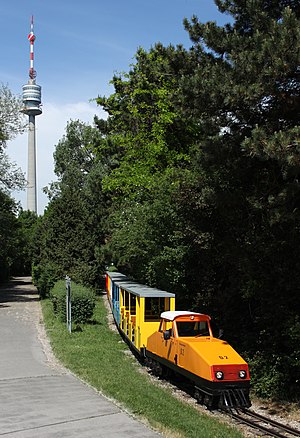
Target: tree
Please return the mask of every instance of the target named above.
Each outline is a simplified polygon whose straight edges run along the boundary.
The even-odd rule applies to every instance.
[[[7,191],[15,189],[23,189],[25,186],[25,178],[20,168],[17,168],[16,164],[10,162],[9,158],[5,152],[7,141],[11,140],[17,135],[23,132],[25,128],[24,117],[20,111],[21,109],[21,100],[12,94],[8,87],[2,84],[0,87],[0,189]]]
[[[36,230],[38,219],[36,213],[26,210],[27,211],[20,210],[17,217],[18,225],[18,231],[15,254],[11,271],[13,275],[32,275],[32,262],[34,255],[34,249],[36,245],[35,238]]]
[[[9,157],[5,152],[0,150],[0,190],[7,192],[14,190],[22,190],[25,188],[26,182],[24,175],[21,169],[17,167],[16,163],[10,161]]]
[[[55,172],[58,177],[58,181],[50,186],[47,190],[50,200],[47,209],[36,230],[37,235],[34,261],[36,276],[43,275],[48,268],[50,277],[55,279],[63,277],[67,274],[76,281],[94,285],[99,281],[101,269],[96,258],[96,250],[103,240],[102,221],[105,214],[105,197],[102,192],[101,181],[106,172],[104,164],[95,159],[94,149],[101,140],[98,130],[79,121],[71,121],[67,126],[65,135],[59,142],[54,153],[55,163]]]
[[[18,223],[16,215],[17,211],[17,208],[15,203],[7,194],[0,190],[0,281],[6,280],[11,274],[12,267],[16,258],[18,254]]]
[[[180,302],[180,297],[186,289],[185,278],[182,274],[184,270],[185,262],[188,251],[184,239],[185,225],[178,213],[174,199],[174,189],[171,176],[169,180],[165,179],[155,191],[150,199],[135,203],[128,199],[117,205],[113,202],[108,221],[106,245],[102,249],[104,258],[108,263],[112,262],[122,271],[144,283],[166,289],[178,294],[178,306]]]
[[[22,103],[20,98],[13,95],[7,85],[1,84],[0,89],[0,150],[4,148],[7,141],[13,139],[17,135],[24,132],[25,127],[23,114],[20,112]]]
[[[4,280],[16,270],[19,266],[20,258],[20,253],[25,248],[20,244],[23,243],[21,236],[20,225],[17,218],[18,209],[16,203],[9,195],[10,190],[19,190],[24,189],[26,183],[24,175],[20,168],[17,168],[17,164],[11,162],[5,151],[7,141],[12,140],[15,136],[24,131],[25,127],[23,116],[20,111],[21,107],[21,101],[19,97],[14,96],[8,87],[2,84],[0,87],[0,242],[0,280]]]
[[[96,100],[109,114],[107,121],[97,121],[97,126],[105,135],[107,148],[105,152],[114,159],[112,169],[103,180],[103,188],[112,198],[112,203],[108,212],[106,245],[101,249],[102,257],[108,262],[113,262],[126,272],[141,281],[164,288],[168,287],[184,296],[186,289],[184,271],[184,265],[187,248],[182,240],[185,226],[178,214],[175,195],[182,180],[189,176],[190,149],[198,134],[197,124],[185,118],[178,106],[178,86],[181,76],[186,73],[190,54],[181,47],[164,47],[159,43],[148,52],[140,48],[136,55],[136,61],[128,73],[114,77],[112,82],[116,91],[108,98],[100,97]],[[103,149],[96,152],[100,156],[104,153]]]
[[[172,168],[185,168],[189,159],[187,146],[195,134],[195,130],[175,108],[178,79],[185,70],[186,60],[189,54],[181,47],[174,48],[172,45],[166,48],[158,44],[147,53],[144,49],[139,49],[136,55],[136,61],[128,74],[115,76],[112,81],[116,92],[108,98],[99,97],[96,102],[108,112],[109,116],[106,126],[109,138],[113,138],[113,144],[117,143],[119,147],[118,162],[113,170],[104,181],[104,187],[110,190],[139,200],[146,199],[157,183],[157,180],[167,172],[172,172]]]
[[[233,23],[220,28],[213,22],[201,24],[196,17],[184,23],[194,44],[192,50],[198,62],[194,75],[182,79],[181,100],[185,114],[197,119],[203,135],[195,150],[193,165],[200,177],[182,191],[182,211],[193,211],[187,218],[187,225],[194,235],[207,230],[211,243],[208,249],[192,244],[194,258],[199,262],[193,266],[191,278],[196,278],[196,271],[205,273],[195,285],[203,290],[202,277],[209,288],[199,294],[199,300],[206,299],[212,309],[222,309],[220,317],[233,336],[234,327],[242,329],[245,349],[249,351],[250,357],[257,351],[253,364],[258,371],[262,363],[268,363],[265,369],[273,370],[268,385],[260,385],[265,376],[257,375],[257,388],[264,386],[265,394],[295,394],[299,365],[297,351],[291,355],[298,335],[290,329],[297,326],[299,283],[298,270],[299,250],[299,124],[300,92],[299,69],[300,48],[299,3],[292,1],[217,1],[219,9],[233,16]],[[209,270],[203,265],[208,262]]]

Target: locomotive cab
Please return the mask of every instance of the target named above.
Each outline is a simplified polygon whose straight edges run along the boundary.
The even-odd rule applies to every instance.
[[[165,312],[161,315],[161,319],[159,331],[163,331],[163,335],[165,340],[171,339],[171,336],[176,338],[183,337],[192,337],[209,336],[213,336],[210,324],[210,317],[206,315],[202,314],[195,315],[195,314],[187,312],[184,315],[184,312],[180,312],[180,319],[179,317],[174,321],[172,329],[164,330],[166,322],[171,315],[168,316],[168,314],[174,314],[175,312]],[[188,316],[188,318],[185,317]]]

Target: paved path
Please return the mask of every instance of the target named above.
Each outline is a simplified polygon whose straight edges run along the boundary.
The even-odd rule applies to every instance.
[[[55,361],[45,335],[41,317],[41,310],[37,295],[28,277],[20,277],[14,279],[7,287],[0,289],[0,437],[17,438],[50,438],[54,437],[67,438],[72,437],[85,438],[118,437],[159,438],[157,434],[122,411],[115,405],[97,392],[77,379]]]

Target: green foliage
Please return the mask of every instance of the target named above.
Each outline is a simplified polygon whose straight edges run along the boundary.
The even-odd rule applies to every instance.
[[[24,175],[20,168],[17,167],[16,163],[12,163],[5,151],[7,143],[25,130],[24,117],[20,111],[21,105],[21,99],[13,95],[7,85],[0,84],[0,281],[6,280],[11,275],[28,273],[30,270],[30,261],[27,252],[27,243],[22,222],[18,220],[17,214],[19,209],[15,201],[10,197],[10,191],[15,190],[21,190],[25,188],[26,183]]]
[[[19,255],[18,254],[18,246],[20,239],[19,226],[17,218],[17,207],[15,201],[11,197],[1,190],[0,191],[0,281],[6,280],[12,273],[14,264]],[[19,250],[22,250],[21,245]]]
[[[21,98],[13,95],[7,85],[1,84],[0,87],[0,151],[6,146],[6,142],[14,138],[18,134],[23,132],[25,128],[24,115],[20,111],[22,103]]]
[[[252,2],[219,0],[217,4],[222,11],[231,14],[234,22],[221,28],[214,23],[202,23],[195,17],[189,22],[185,19],[185,25],[194,44],[193,49],[196,60],[194,74],[183,78],[181,92],[185,114],[198,119],[202,132],[201,141],[196,145],[192,164],[199,177],[184,185],[179,197],[187,228],[190,232],[190,251],[189,278],[193,279],[193,288],[200,293],[193,297],[195,304],[207,306],[209,313],[216,314],[218,323],[225,329],[226,337],[256,358],[253,363],[252,377],[259,393],[270,396],[293,397],[296,382],[289,377],[298,375],[295,371],[298,365],[299,348],[287,333],[287,325],[292,329],[299,307],[297,297],[299,293],[299,179],[299,112],[300,108],[299,57],[299,8],[294,1],[273,1],[256,0]],[[203,232],[208,238],[207,245],[203,245]]]
[[[32,275],[32,263],[34,252],[35,244],[35,232],[38,222],[38,218],[35,213],[29,211],[25,211],[21,210],[18,215],[18,224],[19,228],[18,247],[18,251],[17,256],[14,260],[12,271],[12,275]]]
[[[7,85],[0,84],[0,189],[8,193],[11,190],[21,190],[25,188],[26,182],[24,175],[21,169],[17,167],[16,163],[12,163],[7,155],[4,151],[7,141],[11,140],[24,131],[25,127],[24,116],[20,111],[22,102],[20,97],[14,96]]]
[[[2,150],[0,145],[0,189],[4,191],[8,194],[13,190],[24,190],[26,186],[26,182],[25,177],[21,169],[17,167],[16,163],[11,161],[8,155]],[[0,142],[1,144],[1,139]]]
[[[76,324],[84,324],[88,322],[91,318],[93,314],[95,305],[95,296],[94,292],[90,289],[81,285],[71,282],[71,305],[72,321]],[[53,304],[53,308],[55,315],[59,317],[62,322],[66,322],[66,283],[62,280],[58,280],[54,285],[50,293],[50,297]]]
[[[111,115],[107,124],[111,138],[116,136],[121,148],[116,166],[104,179],[104,188],[118,194],[139,200],[147,198],[150,191],[155,190],[157,183],[157,176],[174,168],[186,167],[190,159],[187,147],[194,135],[195,124],[187,123],[183,115],[179,113],[175,105],[179,77],[185,68],[185,64],[188,54],[183,48],[170,46],[166,48],[157,43],[148,53],[140,48],[136,55],[136,61],[128,74],[115,76],[112,81],[116,92],[108,98],[100,97],[96,101]]]
[[[44,263],[46,264],[33,265],[32,270],[32,278],[33,284],[37,287],[39,294],[42,299],[48,297],[52,288],[57,280],[57,268],[55,264],[49,263]]]
[[[0,282],[13,275],[31,275],[31,267],[34,249],[35,229],[37,222],[37,218],[34,213],[20,210],[15,201],[4,191],[0,191]]]
[[[68,123],[65,137],[58,143],[55,153],[55,171],[60,180],[46,189],[51,200],[46,211],[40,222],[36,231],[38,246],[35,251],[35,264],[42,266],[49,264],[55,268],[55,279],[68,275],[77,282],[92,285],[98,284],[104,266],[99,264],[95,255],[96,249],[104,239],[104,235],[102,223],[104,219],[106,198],[103,194],[101,181],[106,172],[105,164],[101,161],[95,159],[94,151],[101,139],[98,130],[78,121]]]
[[[255,377],[252,381],[252,388],[256,395],[263,398],[272,398],[293,400],[297,400],[299,392],[299,360],[297,364],[293,364],[288,355],[271,355],[265,352],[258,352],[253,357],[248,359],[251,371],[251,375]]]
[[[129,200],[122,203],[121,210],[115,210],[109,217],[108,224],[113,233],[103,249],[103,256],[108,263],[113,262],[121,272],[125,271],[138,280],[145,282],[150,285],[158,285],[162,288],[168,288],[179,293],[186,289],[185,279],[182,275],[185,264],[185,260],[188,249],[184,243],[185,225],[182,221],[173,198],[177,189],[174,178],[168,177],[160,179],[160,186],[156,187],[155,193],[151,200],[138,203]]]

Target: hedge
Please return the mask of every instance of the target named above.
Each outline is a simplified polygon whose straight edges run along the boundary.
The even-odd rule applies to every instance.
[[[40,297],[43,299],[49,296],[50,292],[58,278],[57,272],[57,268],[54,264],[50,263],[44,264],[32,265],[32,278],[33,284],[37,287]]]
[[[91,289],[71,281],[71,304],[72,322],[79,324],[83,324],[89,321],[93,314],[96,299],[95,294]],[[64,322],[66,322],[66,283],[64,280],[60,280],[55,283],[54,287],[50,290],[50,298],[53,304],[53,309],[56,316],[60,318]]]

